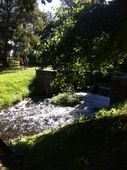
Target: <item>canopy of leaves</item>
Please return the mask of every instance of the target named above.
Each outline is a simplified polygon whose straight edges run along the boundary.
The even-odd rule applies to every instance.
[[[78,65],[82,65],[84,68],[84,70],[109,70],[113,68],[117,69],[118,63],[123,62],[126,57],[127,47],[126,41],[127,33],[127,0],[115,0],[110,2],[98,0],[99,1],[85,1],[77,0],[73,1],[71,0],[69,1],[65,1],[66,5],[58,9],[55,20],[53,21],[54,25],[53,27],[50,26],[50,33],[49,30],[49,26],[47,32],[48,34],[46,39],[42,41],[43,46],[42,51],[42,55],[41,60],[42,66],[51,64],[55,69],[60,70],[70,70],[74,69]]]
[[[1,0],[0,3],[0,62],[2,62],[3,66],[7,66],[7,59],[11,50],[20,52],[25,53],[36,44],[37,44],[40,38],[40,33],[44,28],[46,24],[47,20],[47,15],[44,13],[39,11],[37,7],[36,0],[25,1],[23,0]]]

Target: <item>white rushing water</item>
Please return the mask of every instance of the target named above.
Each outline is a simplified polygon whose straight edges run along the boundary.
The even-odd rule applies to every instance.
[[[27,135],[42,132],[43,130],[55,128],[73,122],[75,118],[82,114],[85,115],[89,116],[93,114],[99,109],[110,106],[109,105],[109,98],[107,97],[102,96],[89,93],[75,93],[77,94],[81,96],[82,96],[82,100],[80,104],[74,107],[69,107],[55,106],[50,103],[50,99],[46,99],[42,100],[41,98],[34,98],[34,100],[28,98],[12,107],[1,111],[0,114],[0,132],[12,132],[16,134],[18,136],[22,134],[26,134]]]

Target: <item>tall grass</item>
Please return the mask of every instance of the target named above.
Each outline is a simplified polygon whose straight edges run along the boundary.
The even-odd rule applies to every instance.
[[[28,69],[16,71],[12,71],[10,72],[8,71],[0,73],[0,109],[2,109],[12,105],[14,103],[20,101],[25,97],[29,95],[30,91],[29,90],[29,86],[34,78],[35,76],[35,68],[30,68]]]

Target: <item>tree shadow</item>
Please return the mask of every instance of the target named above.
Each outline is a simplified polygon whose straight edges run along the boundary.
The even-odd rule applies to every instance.
[[[40,87],[37,82],[37,77],[35,77],[32,81],[30,85],[28,87],[30,92],[29,95],[33,100],[33,101],[38,102],[40,100],[44,100],[42,99],[46,98],[46,96],[42,96],[41,94]]]
[[[55,132],[45,135],[39,136],[26,142],[21,142],[17,143],[14,147],[15,150],[22,151],[24,154],[20,157],[13,159],[5,165],[11,170],[36,170],[34,169],[43,170],[66,170],[64,169],[71,170],[99,170],[97,169],[106,170],[110,170],[119,169],[126,170],[127,168],[127,125],[127,115],[120,115],[122,116],[110,117],[106,117],[98,119],[93,118],[88,120],[84,122],[78,122],[78,123],[66,126],[60,129]]]

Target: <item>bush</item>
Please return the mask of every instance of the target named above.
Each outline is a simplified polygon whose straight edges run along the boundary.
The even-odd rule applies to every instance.
[[[78,97],[76,94],[70,93],[64,92],[66,93],[61,93],[56,96],[53,97],[51,101],[52,104],[66,106],[74,106],[80,103],[79,95]]]

